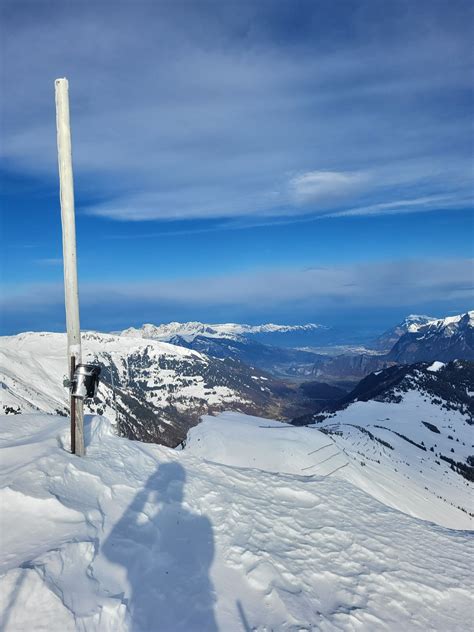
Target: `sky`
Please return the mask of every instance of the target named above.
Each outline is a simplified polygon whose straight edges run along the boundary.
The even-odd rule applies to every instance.
[[[442,316],[473,308],[473,60],[474,4],[463,0],[347,0],[173,1],[63,2],[4,0],[1,4],[1,90],[0,135],[1,223],[0,334],[11,334],[26,330],[65,330],[54,96],[54,79],[65,76],[69,79],[82,328],[108,330],[176,320],[300,323],[307,322],[380,331],[413,312]]]

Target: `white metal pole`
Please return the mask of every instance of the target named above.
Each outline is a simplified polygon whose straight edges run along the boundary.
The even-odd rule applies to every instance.
[[[56,113],[61,212],[63,247],[65,302],[66,313],[68,356],[68,368],[73,357],[75,366],[81,362],[81,347],[77,271],[74,195],[71,147],[68,83],[66,77],[55,80]],[[85,455],[83,424],[83,408],[82,401],[77,398],[75,407],[71,406],[72,414],[75,408],[75,434],[75,453],[80,456]]]

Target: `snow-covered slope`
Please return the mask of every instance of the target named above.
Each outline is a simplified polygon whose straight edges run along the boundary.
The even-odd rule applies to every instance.
[[[129,328],[121,332],[121,335],[131,337],[149,338],[158,340],[169,341],[178,336],[187,340],[188,342],[200,335],[212,338],[223,338],[238,339],[243,336],[252,336],[256,334],[285,333],[299,331],[312,331],[326,328],[322,325],[311,323],[300,325],[279,325],[271,323],[256,325],[241,324],[235,323],[211,324],[207,324],[199,322],[172,322],[159,325],[145,324],[140,328]]]
[[[232,466],[261,469],[270,472],[292,474],[298,476],[329,475],[348,465],[348,459],[337,447],[332,439],[320,432],[308,427],[299,427],[271,420],[242,415],[238,413],[226,411],[215,417],[205,416],[202,423],[190,430],[185,446],[186,451],[205,459]],[[320,453],[322,458],[314,455]]]
[[[116,420],[121,434],[133,438],[175,446],[185,438],[187,431],[203,414],[228,408],[280,418],[290,415],[293,408],[298,408],[297,395],[261,372],[231,360],[218,360],[192,350],[158,341],[88,332],[82,335],[84,361],[98,362],[102,367],[101,381],[97,397],[88,406],[88,411],[106,415]],[[68,392],[61,384],[67,373],[66,360],[66,338],[63,334],[43,333],[26,333],[0,339],[0,409],[7,413],[40,411],[50,413],[67,414]]]
[[[87,419],[87,458],[72,457],[63,447],[68,444],[65,418],[39,415],[19,415],[0,418],[0,493],[2,536],[0,590],[0,619],[3,632],[26,630],[109,632],[236,632],[242,630],[290,632],[315,630],[326,632],[340,630],[465,632],[473,605],[471,534],[435,526],[388,508],[342,478],[349,466],[329,475],[305,469],[332,439],[314,429],[278,426],[262,419],[242,419],[233,415],[206,421],[193,431],[184,452],[116,437],[105,418]],[[219,421],[225,430],[220,436],[221,444],[202,442],[217,431]]]
[[[454,528],[472,528],[474,465],[474,363],[457,361],[446,365],[438,362],[390,368],[367,377],[345,398],[325,412],[297,420],[298,423],[316,422],[316,427],[329,435],[357,468],[350,471],[352,481],[387,504],[412,514]]]

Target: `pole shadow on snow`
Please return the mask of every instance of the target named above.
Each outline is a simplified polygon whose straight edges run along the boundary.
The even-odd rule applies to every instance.
[[[244,632],[252,632],[252,628],[251,628],[245,613],[244,609],[240,600],[236,600],[236,605],[242,625]]]
[[[209,570],[214,554],[214,541],[212,525],[207,517],[193,513],[183,506],[183,490],[186,478],[184,467],[177,463],[165,463],[151,476],[116,524],[102,547],[102,551],[109,560],[125,568],[131,593],[123,595],[127,599],[131,620],[130,632],[218,632],[214,614],[214,591],[209,576]]]
[[[6,632],[9,627],[8,625],[10,617],[15,608],[17,602],[21,591],[22,585],[26,577],[27,570],[28,566],[26,564],[20,566],[18,575],[13,586],[8,598],[8,602],[2,613],[0,615],[0,632]]]

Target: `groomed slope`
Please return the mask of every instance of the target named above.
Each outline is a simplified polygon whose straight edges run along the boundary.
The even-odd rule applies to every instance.
[[[0,498],[2,509],[2,542],[0,590],[0,619],[4,632],[32,629],[54,631],[205,632],[251,630],[265,631],[336,630],[466,630],[466,618],[473,608],[471,534],[439,527],[390,509],[330,472],[308,476],[297,472],[329,439],[315,429],[277,427],[267,420],[227,415],[219,420],[225,427],[220,452],[216,443],[199,452],[208,420],[193,430],[184,452],[116,437],[105,418],[87,418],[88,458],[74,458],[63,448],[67,442],[66,419],[47,415],[18,415],[0,417]],[[231,443],[245,434],[267,450],[246,452],[244,443]]]
[[[453,528],[473,528],[474,436],[473,413],[474,364],[466,361],[455,361],[447,364],[439,362],[393,367],[369,375],[349,394],[323,412],[297,419],[294,423],[314,423],[316,428],[328,434],[354,466],[344,472],[352,481],[385,503],[419,517]]]

